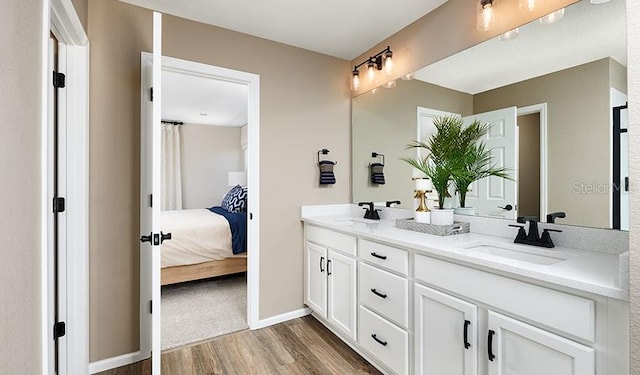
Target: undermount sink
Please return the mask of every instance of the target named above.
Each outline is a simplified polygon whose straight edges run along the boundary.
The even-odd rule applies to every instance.
[[[520,245],[515,245],[487,242],[478,242],[461,247],[467,250],[471,250],[470,255],[475,256],[486,256],[486,255],[509,259],[541,265],[551,265],[568,259],[561,254],[555,253],[551,250],[540,249],[536,248],[530,248]]]
[[[366,227],[372,224],[376,224],[379,222],[375,220],[361,219],[346,219],[344,220],[338,220],[334,222],[337,224],[343,226],[365,227]]]

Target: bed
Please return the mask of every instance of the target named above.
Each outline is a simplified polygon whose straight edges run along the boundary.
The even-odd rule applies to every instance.
[[[212,207],[208,209],[201,209],[166,211],[161,211],[161,228],[164,233],[172,233],[172,239],[163,243],[161,247],[161,284],[165,285],[194,280],[243,272],[247,271],[246,232],[246,213],[231,213],[219,207]]]

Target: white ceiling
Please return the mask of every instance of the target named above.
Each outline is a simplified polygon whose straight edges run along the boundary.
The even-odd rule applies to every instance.
[[[595,5],[586,0],[566,8],[564,19],[556,23],[548,25],[541,24],[536,21],[520,28],[520,36],[509,41],[500,41],[495,38],[423,68],[415,74],[415,78],[441,86],[472,94],[478,93],[607,57],[611,57],[626,67],[626,21],[624,0],[613,0],[607,4]]]
[[[404,0],[400,1],[380,0],[326,0],[322,1],[300,0],[271,0],[267,1],[243,0],[194,0],[186,1],[164,0],[120,0],[128,3],[189,19],[205,23],[345,59],[352,60],[378,43],[446,2],[448,0]]]
[[[221,126],[242,126],[247,123],[248,103],[248,89],[246,85],[168,71],[162,70],[162,120],[179,121],[191,124],[203,124]]]

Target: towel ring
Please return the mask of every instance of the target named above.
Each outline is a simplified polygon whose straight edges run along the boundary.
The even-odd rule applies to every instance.
[[[384,155],[376,152],[372,152],[371,156],[372,158],[381,157],[382,159],[382,165],[385,165],[385,159]]]
[[[324,148],[317,152],[317,163],[320,164],[320,154],[327,155],[330,151],[328,149]],[[335,165],[337,165],[337,161],[335,161],[331,162]]]

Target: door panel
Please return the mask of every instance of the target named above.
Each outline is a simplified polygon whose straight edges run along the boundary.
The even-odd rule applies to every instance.
[[[328,292],[328,302],[327,317],[329,321],[342,329],[347,334],[354,339],[356,339],[356,263],[355,259],[347,257],[336,252],[329,250],[329,262],[327,266]]]
[[[477,326],[477,309],[475,305],[438,291],[416,284],[415,293],[415,352],[416,374],[433,375],[445,374],[452,375],[475,375],[477,371],[477,342],[476,338]]]
[[[471,189],[467,196],[467,205],[476,208],[476,214],[485,215],[515,219],[517,215],[517,180],[518,175],[517,166],[517,157],[518,153],[517,146],[517,107],[510,107],[494,111],[477,114],[463,118],[467,125],[475,120],[490,124],[489,131],[483,140],[493,156],[493,162],[495,166],[508,168],[508,172],[515,180],[510,180],[494,177],[484,178],[472,184]],[[499,208],[510,204],[516,208],[509,211]]]
[[[326,317],[327,309],[327,279],[326,275],[327,259],[327,250],[311,243],[306,242],[306,269],[305,292],[305,301],[308,306],[322,317]]]
[[[493,312],[489,310],[488,319],[489,333],[494,332],[490,351],[496,356],[489,362],[489,375],[495,375],[593,375],[595,371],[594,358],[595,354],[593,349],[524,323]]]

